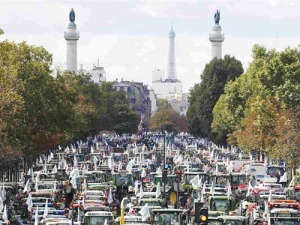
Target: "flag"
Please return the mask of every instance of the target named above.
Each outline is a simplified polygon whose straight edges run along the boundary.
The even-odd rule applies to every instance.
[[[122,170],[122,162],[120,160],[118,167],[118,171]]]
[[[161,194],[160,186],[158,182],[156,189],[156,198],[160,198],[159,197]]]
[[[288,188],[293,187],[295,183],[294,181],[294,177],[292,177],[292,181],[291,179],[289,186],[288,184]]]
[[[132,172],[133,160],[130,160],[127,165],[126,168],[126,169],[130,174]]]
[[[147,175],[145,169],[146,168],[143,168],[141,174],[141,178],[145,178]]]
[[[6,199],[6,191],[3,183],[2,194],[1,192],[3,203]]]
[[[264,219],[267,219],[269,211],[269,209],[268,202],[266,201],[264,201],[265,210],[263,216]]]
[[[200,201],[202,203],[204,203],[204,198],[206,186],[205,182],[203,185],[203,187],[201,192],[201,196]]]
[[[51,153],[50,153],[47,158],[48,163],[52,160],[52,156]],[[53,153],[52,152],[52,154],[53,154]]]
[[[272,200],[272,188],[269,192],[268,202],[271,202]]]
[[[76,153],[76,148],[74,148],[74,147],[71,143],[71,148],[73,153]]]
[[[111,187],[109,190],[108,200],[107,198],[109,204],[111,204],[113,202],[112,189]]]
[[[4,220],[7,224],[8,216],[7,211],[7,207],[5,203],[3,214],[2,216],[3,222]]]
[[[24,188],[23,193],[29,192],[30,188],[29,179],[30,181],[29,177]]]
[[[35,218],[34,225],[38,225],[39,224],[38,211],[38,206],[37,206],[35,214]]]
[[[80,207],[78,207],[78,213],[77,218],[77,222],[80,222]],[[105,222],[104,224],[106,224]]]
[[[39,170],[38,172],[35,179],[35,188],[34,188],[36,192],[38,189],[38,185],[40,172]]]
[[[216,182],[212,181],[210,192],[210,196],[214,196],[215,192],[215,184],[214,183]]]
[[[48,214],[48,199],[46,199],[46,202],[43,216],[44,220],[47,216]]]
[[[86,178],[84,178],[83,187],[84,192],[88,191],[87,190],[87,187]]]
[[[0,212],[2,212],[3,208],[3,202],[1,194],[0,196]],[[1,192],[1,187],[0,190]]]
[[[210,154],[210,160],[212,161],[214,157],[214,150],[212,150]]]
[[[137,195],[138,191],[138,186],[139,182],[137,180],[135,183],[135,195]]]
[[[150,215],[150,211],[148,205],[148,203],[146,203],[141,209],[139,212],[140,213],[142,217],[142,221],[146,221],[148,217],[149,219]]]
[[[233,163],[231,160],[229,164],[226,168],[226,171],[230,173],[231,172],[233,172]]]
[[[57,165],[55,163],[54,169],[53,167],[52,173],[57,173]]]
[[[156,174],[161,175],[162,175],[162,171],[160,167],[158,167],[156,171]]]
[[[248,187],[248,188],[246,196],[248,196],[252,194],[258,194],[257,190],[252,186],[250,181],[249,180]]]
[[[74,167],[78,167],[78,161],[76,155],[74,155],[73,166]]]
[[[108,160],[108,167],[111,168],[112,166],[112,157],[109,157]]]
[[[232,193],[230,181],[228,181],[227,186],[227,195],[228,197],[231,196]]]
[[[72,176],[74,177],[72,177],[70,182],[73,188],[76,189],[77,189],[77,184],[76,177]]]
[[[197,187],[198,184],[200,180],[199,177],[199,175],[197,175],[191,180],[190,181],[190,182],[193,187]]]
[[[287,174],[286,171],[283,175],[283,176],[280,177],[280,179],[279,183],[286,183],[287,181]]]
[[[30,213],[31,211],[33,206],[32,197],[30,193],[29,194],[26,201],[27,208]]]
[[[141,183],[140,187],[140,191],[139,195],[140,193],[139,197],[142,198],[143,196],[143,187]]]
[[[72,187],[76,189],[77,187],[77,179],[79,176],[79,172],[78,168],[76,168],[72,170],[70,174],[70,177],[72,177],[70,182],[72,185]]]
[[[229,166],[230,162],[229,157],[227,157],[226,160],[225,165],[226,167]]]
[[[94,154],[93,161],[95,168],[96,171],[97,169],[97,165],[98,159]]]
[[[267,157],[265,157],[264,162],[264,166],[267,167],[268,165],[268,161]]]
[[[218,162],[217,164],[216,162],[215,169],[215,174],[218,174],[219,172]]]
[[[186,165],[187,172],[189,172],[189,161],[185,160],[184,163],[185,167]]]

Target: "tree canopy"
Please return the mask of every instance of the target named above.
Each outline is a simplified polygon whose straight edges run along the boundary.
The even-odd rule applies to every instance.
[[[131,133],[136,131],[140,118],[130,107],[124,93],[113,89],[112,84],[104,82],[101,86],[93,82],[88,74],[56,71],[54,77],[51,68],[52,62],[52,55],[42,47],[31,46],[23,42],[18,44],[13,42],[5,41],[0,42],[0,90],[0,130],[1,140],[0,147],[2,160],[23,155],[29,158],[35,156],[56,145],[61,144],[66,144],[80,138],[83,138],[90,134],[96,134],[102,130],[111,130],[120,133]]]
[[[213,131],[222,135],[227,134],[229,143],[236,145],[241,149],[245,151],[257,150],[267,152],[269,156],[279,159],[283,159],[290,163],[290,165],[295,165],[295,161],[291,161],[291,155],[295,159],[300,159],[300,154],[296,146],[300,137],[299,129],[300,77],[300,54],[297,49],[288,48],[281,52],[274,50],[269,50],[256,44],[253,48],[253,60],[248,69],[245,73],[234,81],[228,83],[225,87],[224,93],[220,98],[215,107],[213,113],[214,118],[212,126]]]
[[[149,123],[149,129],[152,131],[161,131],[165,130],[170,133],[172,132],[177,133],[181,132],[185,132],[187,131],[187,127],[186,118],[184,115],[180,115],[179,113],[172,109],[160,109],[162,110],[157,110],[155,114],[151,119]]]
[[[224,59],[219,59],[215,58],[209,63],[207,63],[201,76],[201,84],[196,84],[190,94],[189,101],[190,106],[187,113],[188,123],[190,132],[196,136],[207,137],[214,141],[218,143],[226,141],[226,137],[220,133],[214,134],[211,129],[211,125],[213,120],[213,109],[220,96],[224,91],[224,87],[227,82],[234,80],[242,74],[243,70],[241,62],[233,57],[225,55]]]

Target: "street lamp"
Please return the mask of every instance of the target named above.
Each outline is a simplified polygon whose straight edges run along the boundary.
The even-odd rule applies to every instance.
[[[163,175],[165,176],[163,180],[164,185],[163,188],[163,197],[166,198],[166,192],[165,194],[166,188],[167,173],[166,164],[165,149],[165,136],[164,125],[163,128],[163,135],[164,139],[163,142],[164,140],[163,147]]]

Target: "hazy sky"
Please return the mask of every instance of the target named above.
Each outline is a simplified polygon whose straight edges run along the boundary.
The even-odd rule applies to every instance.
[[[152,71],[156,68],[167,71],[168,43],[168,34],[172,23],[176,34],[175,41],[175,47],[178,79],[182,81],[184,91],[186,92],[195,84],[200,82],[200,76],[206,63],[210,62],[210,44],[208,37],[214,24],[214,13],[219,8],[221,12],[220,24],[225,37],[223,44],[223,54],[229,54],[241,60],[245,70],[251,60],[251,49],[254,43],[262,44],[268,48],[274,48],[281,50],[289,46],[294,48],[300,44],[300,0],[100,0],[88,1],[84,0],[70,1],[51,0],[47,1],[41,0],[28,1],[24,0],[0,0],[0,28],[4,30],[5,34],[0,36],[0,41],[6,39],[17,42],[25,41],[31,45],[44,46],[53,56],[53,65],[65,68],[66,46],[64,36],[69,20],[69,12],[72,7],[76,14],[75,22],[80,33],[80,38],[78,42],[78,64],[83,64],[84,69],[90,68],[99,59],[100,65],[105,68],[108,81],[122,78],[128,80],[140,81],[146,84],[151,84]]]

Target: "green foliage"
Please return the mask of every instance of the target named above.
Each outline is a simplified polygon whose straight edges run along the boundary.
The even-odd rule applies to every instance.
[[[201,83],[195,85],[194,89],[191,93],[189,100],[190,107],[189,108],[187,114],[189,129],[191,133],[197,136],[207,137],[214,141],[218,143],[225,141],[225,137],[223,133],[215,134],[212,132],[211,127],[213,119],[213,109],[219,98],[222,93],[223,95],[225,84],[231,81],[240,76],[243,72],[243,70],[241,62],[233,57],[226,55],[224,59],[220,59],[214,58],[210,63],[206,65],[204,70],[201,76]]]
[[[234,81],[227,84],[225,88],[225,93],[220,98],[213,111],[214,119],[212,126],[214,132],[221,134],[227,133],[232,144],[238,145],[241,149],[250,151],[252,149],[267,151],[271,155],[275,156],[277,155],[288,160],[288,158],[279,153],[280,149],[273,146],[279,146],[283,147],[283,143],[293,140],[296,133],[291,131],[280,132],[283,123],[279,126],[278,122],[286,114],[281,114],[289,109],[289,117],[294,117],[290,112],[296,113],[300,103],[300,55],[297,49],[292,49],[288,48],[281,52],[273,50],[268,50],[261,46],[255,45],[253,48],[253,60],[248,69],[245,73]],[[284,126],[288,129],[290,127]],[[290,147],[291,150],[295,148]]]
[[[157,108],[158,110],[167,109],[172,109],[172,107],[170,103],[165,99],[157,99]]]
[[[89,75],[83,74],[76,74],[69,71],[62,72],[58,70],[53,78],[51,68],[52,62],[52,56],[44,48],[27,45],[25,42],[18,44],[6,41],[0,43],[0,118],[0,135],[1,139],[0,148],[2,160],[23,155],[27,158],[33,157],[42,152],[59,144],[63,145],[76,139],[85,137],[90,134],[96,134],[102,130],[111,130],[120,133],[126,132],[131,133],[136,132],[140,117],[130,108],[123,92],[114,90],[111,83],[104,83],[100,86],[92,81]]]
[[[185,132],[187,131],[187,124],[186,117],[181,115],[174,110],[172,109],[163,109],[156,111],[155,115],[152,117],[149,123],[149,129],[152,131],[161,131],[165,130],[169,132],[169,133],[174,132],[174,133]]]
[[[136,132],[139,123],[140,117],[130,108],[124,92],[122,91],[117,91],[113,89],[112,83],[108,82],[104,82],[101,86],[101,89],[103,93],[101,97],[102,107],[100,113],[101,114],[100,127],[104,130],[115,130],[118,134],[125,133],[131,133]]]

